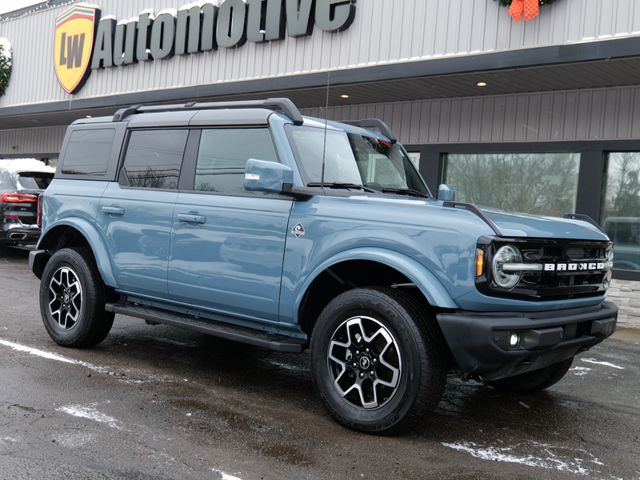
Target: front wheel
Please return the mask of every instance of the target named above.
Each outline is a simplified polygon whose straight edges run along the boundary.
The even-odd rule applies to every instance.
[[[113,324],[114,314],[105,311],[105,287],[101,279],[91,252],[86,249],[76,249],[66,248],[56,252],[47,263],[42,275],[40,289],[40,303],[41,315],[46,329],[51,338],[59,345],[78,348],[93,346],[101,342],[108,334]]]
[[[489,382],[488,385],[500,391],[523,393],[529,393],[543,390],[550,387],[560,381],[566,374],[569,370],[573,361],[573,357],[566,360],[541,369],[529,372],[516,376]]]
[[[321,314],[311,339],[311,371],[315,387],[329,413],[341,424],[358,431],[381,434],[393,434],[415,423],[435,408],[441,397],[446,380],[446,358],[444,341],[434,321],[412,296],[390,288],[362,288],[345,292],[330,302]]]

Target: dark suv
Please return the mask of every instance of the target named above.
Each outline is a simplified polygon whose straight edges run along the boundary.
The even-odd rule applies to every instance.
[[[42,162],[34,159],[15,159],[11,160],[0,160],[0,244],[8,245],[25,244],[35,244],[40,236],[40,229],[38,225],[38,197],[47,187],[54,177],[55,169],[46,165]]]
[[[618,308],[604,300],[612,272],[612,244],[604,233],[587,218],[538,217],[480,208],[452,200],[451,189],[442,188],[439,200],[433,197],[405,151],[381,120],[365,120],[348,124],[304,117],[288,99],[125,108],[112,117],[79,120],[68,128],[56,177],[43,196],[43,236],[30,258],[33,272],[41,278],[40,303],[45,328],[57,343],[74,348],[95,345],[108,335],[116,313],[195,330],[280,351],[299,352],[310,348],[313,381],[328,411],[344,425],[367,432],[390,433],[411,425],[437,406],[450,370],[508,391],[537,391],[553,385],[567,373],[575,355],[590,348],[614,333]]]

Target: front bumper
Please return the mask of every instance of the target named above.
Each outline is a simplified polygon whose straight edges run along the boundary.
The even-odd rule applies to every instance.
[[[589,349],[614,333],[617,324],[618,308],[611,302],[605,301],[597,306],[546,312],[494,312],[490,313],[470,312],[450,312],[437,314],[437,318],[447,342],[460,370],[467,374],[477,375],[486,380],[495,380],[512,376],[542,368],[567,359],[582,351]],[[511,348],[508,341],[513,333],[519,334],[520,341],[517,347]]]

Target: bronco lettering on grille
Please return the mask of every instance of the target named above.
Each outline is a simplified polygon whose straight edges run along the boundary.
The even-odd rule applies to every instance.
[[[560,263],[556,264],[552,263],[544,263],[544,272],[556,272],[568,271],[572,272],[581,271],[596,271],[605,269],[605,262],[594,263],[596,262],[590,262],[586,263]]]

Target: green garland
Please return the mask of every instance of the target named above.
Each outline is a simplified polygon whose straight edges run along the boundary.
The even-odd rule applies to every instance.
[[[11,52],[5,52],[4,46],[0,43],[0,96],[4,95],[5,92],[10,80],[12,69]]]
[[[512,1],[513,0],[498,0],[501,6],[508,7],[511,5]],[[551,4],[556,0],[539,0],[540,5]]]

